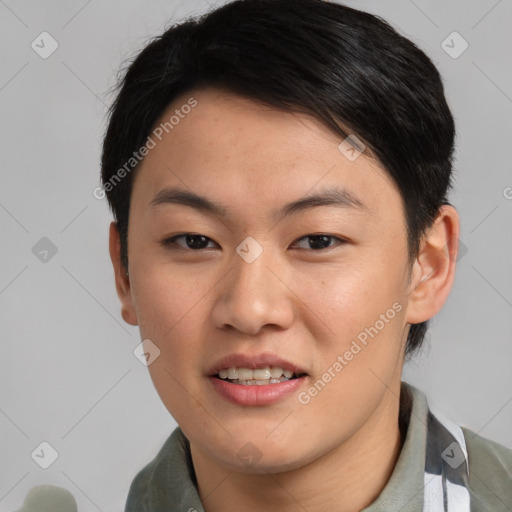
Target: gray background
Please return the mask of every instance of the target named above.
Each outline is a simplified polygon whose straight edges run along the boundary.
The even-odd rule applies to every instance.
[[[105,200],[96,200],[91,192],[99,183],[99,155],[109,94],[121,62],[143,46],[149,36],[159,35],[168,23],[210,8],[207,1],[28,1],[0,0],[0,28],[3,65],[0,71],[2,186],[0,190],[0,222],[2,237],[2,263],[0,269],[0,293],[2,353],[0,360],[0,462],[0,511],[17,510],[31,486],[46,483],[67,487],[76,497],[81,511],[122,510],[132,477],[155,455],[175,425],[154,389],[147,370],[132,353],[140,341],[137,328],[125,324],[121,319],[108,252],[109,212]],[[425,50],[441,70],[458,129],[455,193],[451,197],[462,218],[461,241],[468,250],[459,260],[455,286],[445,307],[432,323],[429,348],[406,367],[403,378],[425,391],[431,402],[453,420],[512,448],[512,236],[512,175],[511,171],[512,109],[512,0],[351,1],[346,4],[381,15]],[[51,56],[44,60],[30,46],[42,31],[48,31],[60,46]],[[40,468],[30,455],[45,440],[58,451],[58,459],[47,469]],[[460,57],[452,58],[440,45],[455,30],[470,44]],[[45,236],[58,248],[41,262],[46,241],[38,242]],[[451,38],[452,53],[461,49],[461,41]]]

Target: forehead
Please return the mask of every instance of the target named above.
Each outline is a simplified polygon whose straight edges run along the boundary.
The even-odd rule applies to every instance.
[[[142,202],[147,208],[164,188],[178,187],[232,206],[234,211],[251,209],[260,212],[265,208],[275,214],[275,205],[286,203],[328,188],[341,188],[354,196],[367,207],[367,213],[374,214],[387,209],[394,202],[399,209],[402,202],[396,186],[384,169],[365,150],[360,154],[351,150],[343,136],[334,133],[319,120],[309,115],[282,111],[218,89],[193,90],[175,99],[159,119],[150,135],[155,144],[141,163],[134,181],[134,200]],[[185,107],[194,104],[193,108]]]

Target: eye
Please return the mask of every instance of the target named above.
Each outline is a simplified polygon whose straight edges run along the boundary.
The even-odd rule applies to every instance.
[[[180,249],[197,251],[210,248],[215,248],[216,244],[212,239],[200,234],[186,233],[181,234],[165,239],[161,242],[164,247],[170,247],[174,246]],[[310,234],[299,239],[292,248],[307,249],[312,249],[316,251],[327,249],[347,242],[343,239],[332,235],[322,234]],[[298,243],[305,241],[305,245],[297,247]],[[208,245],[210,243],[214,245]]]
[[[166,247],[172,246],[176,246],[181,249],[201,250],[202,249],[212,248],[212,246],[208,247],[208,242],[215,243],[211,239],[203,235],[189,233],[185,233],[168,238],[162,241],[162,245]],[[184,244],[182,243],[178,243],[178,240],[183,240]]]
[[[306,249],[321,250],[330,248],[336,245],[340,245],[346,242],[342,238],[331,235],[323,234],[310,234],[299,239],[299,241],[306,241],[306,247],[298,247],[301,249]],[[330,242],[336,242],[331,244]]]

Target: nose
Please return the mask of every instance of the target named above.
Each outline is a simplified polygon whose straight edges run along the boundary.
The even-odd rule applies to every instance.
[[[212,318],[216,327],[226,329],[235,329],[243,334],[256,335],[266,326],[282,329],[290,327],[294,320],[293,293],[290,289],[284,272],[270,252],[264,250],[262,254],[252,262],[246,261],[236,253],[233,256],[231,270],[219,284],[217,297],[212,312]]]

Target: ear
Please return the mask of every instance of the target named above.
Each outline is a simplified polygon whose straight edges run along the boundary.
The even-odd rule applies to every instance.
[[[406,315],[406,321],[412,324],[420,323],[429,319],[439,312],[447,298],[453,284],[459,243],[460,226],[458,213],[455,208],[449,205],[444,205],[440,208],[437,218],[422,240],[417,258],[413,264],[410,282],[409,297]]]
[[[115,222],[111,222],[109,234],[109,247],[110,257],[113,265],[115,278],[116,290],[121,303],[121,314],[123,319],[130,325],[138,325],[136,314],[132,299],[130,283],[126,267],[122,264],[121,257],[121,248],[119,231]]]

